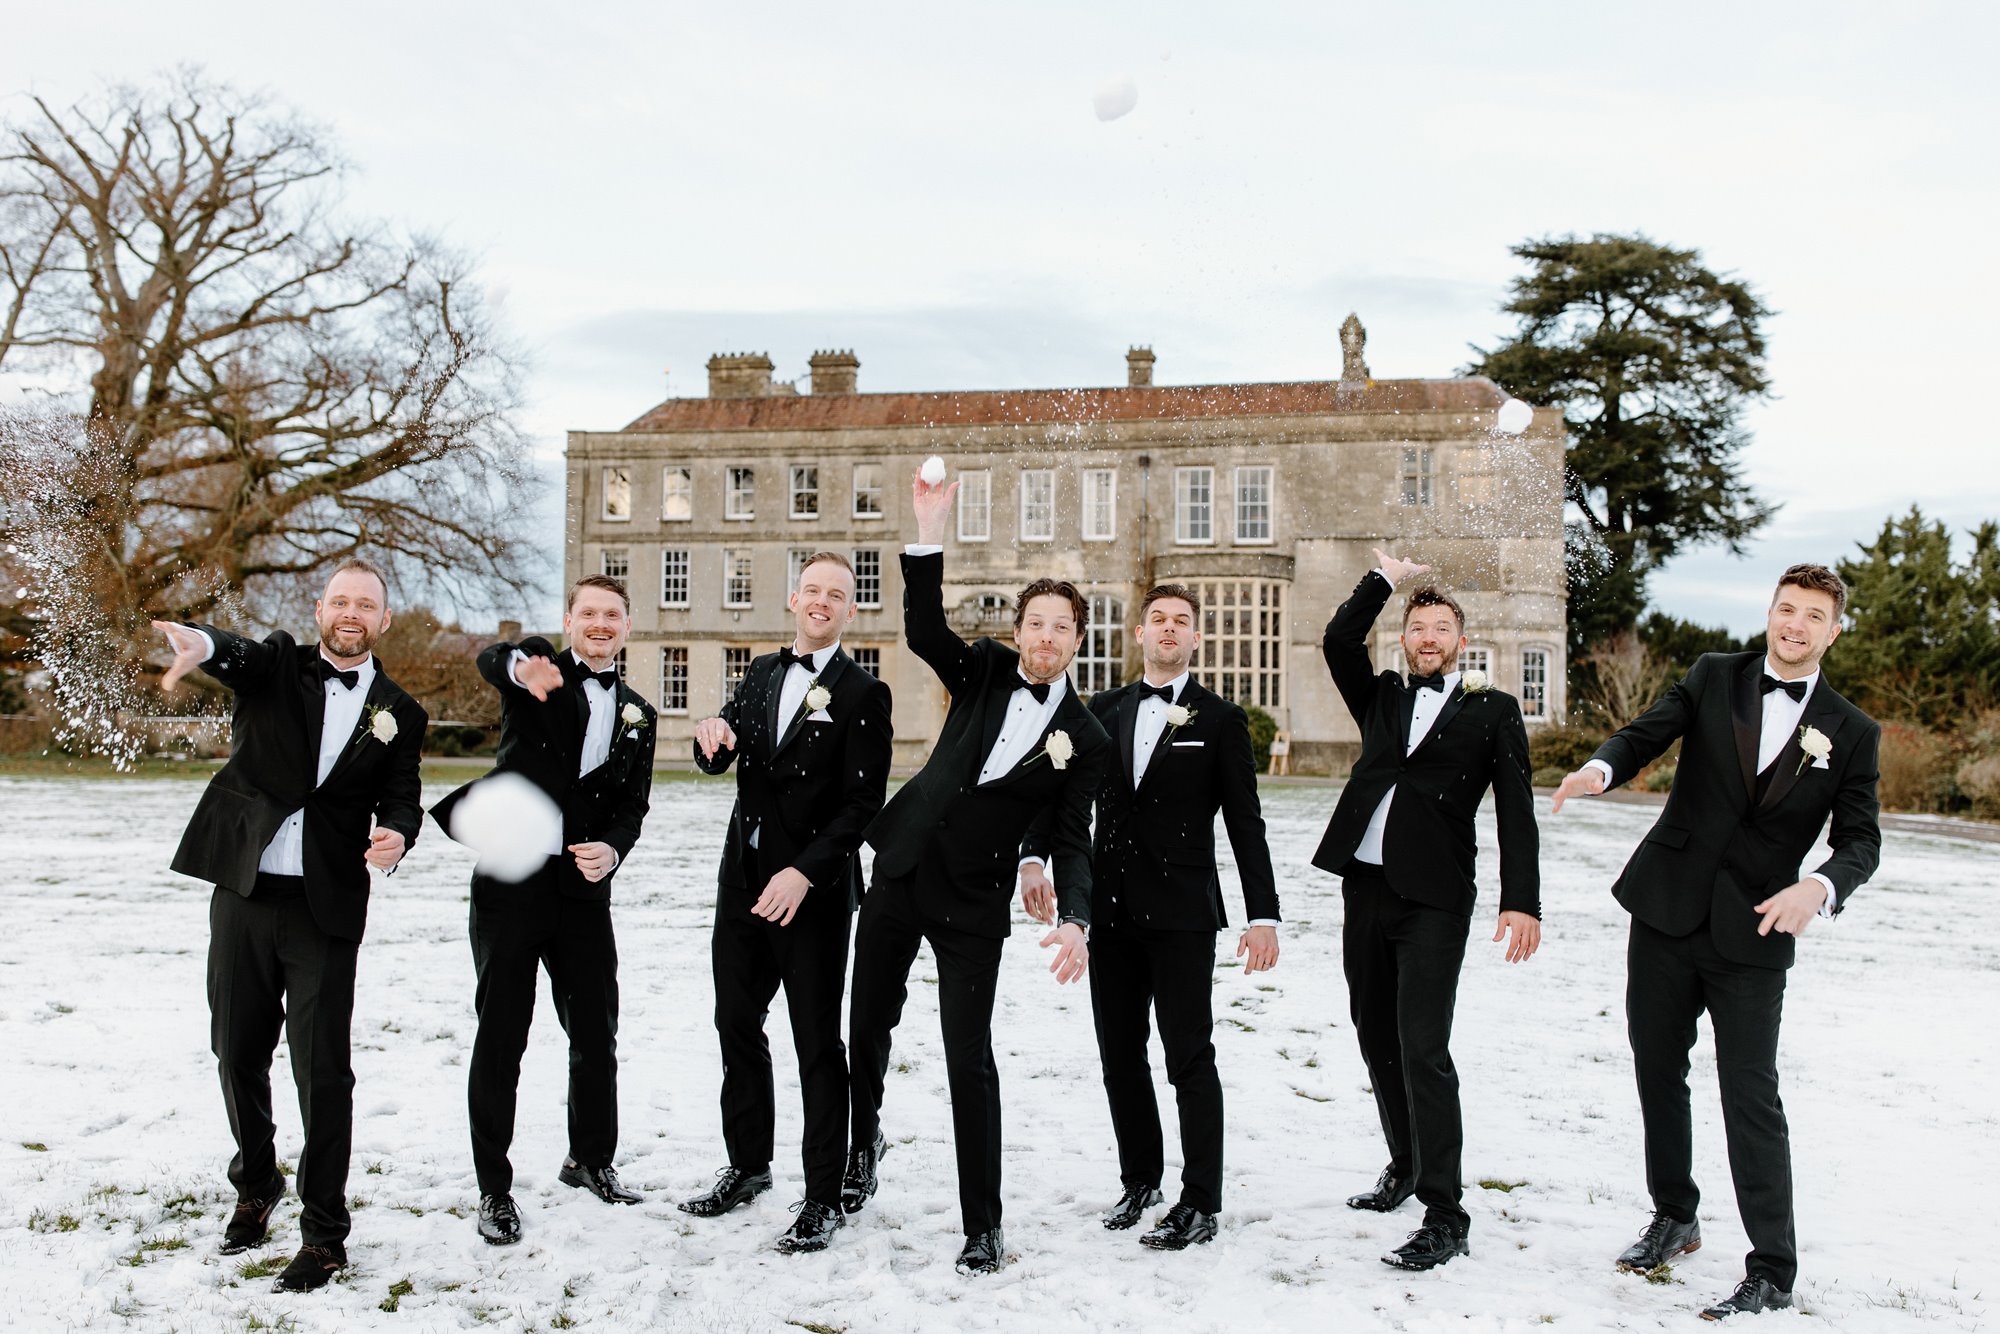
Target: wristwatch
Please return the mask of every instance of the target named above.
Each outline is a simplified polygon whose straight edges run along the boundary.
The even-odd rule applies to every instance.
[[[1077,916],[1072,915],[1061,917],[1059,924],[1064,925],[1073,924],[1078,926],[1082,932],[1086,943],[1088,943],[1090,932],[1090,921]]]

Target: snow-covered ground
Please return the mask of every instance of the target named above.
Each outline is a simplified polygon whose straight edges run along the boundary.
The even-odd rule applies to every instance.
[[[1587,802],[1543,821],[1547,937],[1538,959],[1512,968],[1474,931],[1454,1045],[1464,1084],[1472,1255],[1427,1276],[1392,1272],[1377,1259],[1419,1221],[1414,1202],[1389,1218],[1341,1207],[1383,1164],[1379,1132],[1345,1008],[1336,883],[1306,864],[1334,795],[1327,787],[1271,788],[1265,796],[1287,920],[1277,971],[1246,979],[1222,938],[1215,999],[1230,1130],[1223,1230],[1216,1243],[1182,1255],[1153,1253],[1096,1223],[1119,1190],[1084,989],[1056,987],[1027,927],[1008,945],[996,1024],[1007,1133],[1008,1269],[983,1281],[960,1278],[953,1164],[933,992],[915,984],[888,1089],[883,1192],[824,1255],[788,1259],[769,1250],[798,1194],[797,1099],[782,1006],[769,1022],[780,1074],[779,1187],[752,1206],[711,1222],[677,1213],[672,1202],[702,1190],[721,1159],[707,933],[728,783],[661,782],[648,837],[620,879],[622,1174],[647,1203],[615,1209],[561,1186],[563,1043],[545,998],[525,1069],[516,1160],[528,1239],[509,1251],[480,1244],[463,1106],[474,977],[465,934],[467,855],[431,830],[395,879],[378,882],[358,987],[352,1268],[321,1294],[277,1296],[261,1270],[214,1251],[232,1197],[222,1171],[231,1150],[207,1045],[203,976],[208,890],[165,869],[199,785],[183,781],[0,779],[0,1329],[665,1328],[679,1330],[1050,1330],[1679,1328],[1738,1279],[1745,1245],[1727,1175],[1710,1050],[1695,1053],[1696,1150],[1707,1245],[1656,1286],[1611,1266],[1647,1216],[1636,1108],[1621,1014],[1625,919],[1605,888],[1655,811]],[[1837,924],[1814,926],[1790,980],[1783,1064],[1798,1183],[1802,1313],[1832,1329],[1982,1328],[2000,1295],[1991,1195],[2000,1179],[2000,848],[1931,834],[1888,833],[1882,873]],[[262,1261],[275,1269],[297,1243],[297,1202],[285,1203]],[[282,1155],[300,1143],[283,1051],[277,1067]]]

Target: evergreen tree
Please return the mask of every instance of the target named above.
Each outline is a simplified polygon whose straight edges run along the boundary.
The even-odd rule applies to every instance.
[[[2000,701],[2000,525],[1988,520],[1971,531],[1972,551],[1962,564],[1953,563],[1950,532],[1941,521],[1927,520],[1915,505],[1904,517],[1887,519],[1874,543],[1862,546],[1858,558],[1840,562],[1839,572],[1850,586],[1845,631],[1828,657],[1845,693],[1878,716],[1951,728]]]

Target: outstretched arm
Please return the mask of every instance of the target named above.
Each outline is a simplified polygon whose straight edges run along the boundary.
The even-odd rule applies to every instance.
[[[274,672],[290,642],[258,641],[212,626],[189,623],[185,624],[154,620],[150,624],[168,640],[176,655],[160,682],[162,691],[171,690],[187,673],[198,667],[222,684],[239,693],[251,693],[261,688]]]
[[[1566,800],[1579,795],[1597,795],[1630,779],[1683,735],[1695,716],[1697,701],[1715,675],[1713,654],[1700,657],[1688,674],[1639,717],[1609,738],[1583,767],[1567,776],[1555,794],[1551,813],[1559,812]]]

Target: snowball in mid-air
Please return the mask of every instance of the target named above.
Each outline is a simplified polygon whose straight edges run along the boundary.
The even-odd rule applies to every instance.
[[[1120,75],[1106,79],[1100,83],[1093,96],[1093,104],[1096,116],[1101,121],[1108,122],[1125,116],[1135,108],[1138,97],[1136,82],[1128,75]]]
[[[1496,429],[1506,434],[1519,434],[1526,430],[1532,422],[1533,410],[1531,406],[1520,399],[1510,397],[1499,408],[1496,419]]]
[[[520,882],[542,867],[552,847],[561,845],[562,815],[555,803],[529,780],[515,773],[499,773],[476,782],[452,811],[450,836],[478,854],[478,872],[503,881]]]
[[[942,484],[946,477],[946,465],[940,456],[933,455],[926,459],[921,467],[920,474],[921,479],[926,485],[935,487]]]

